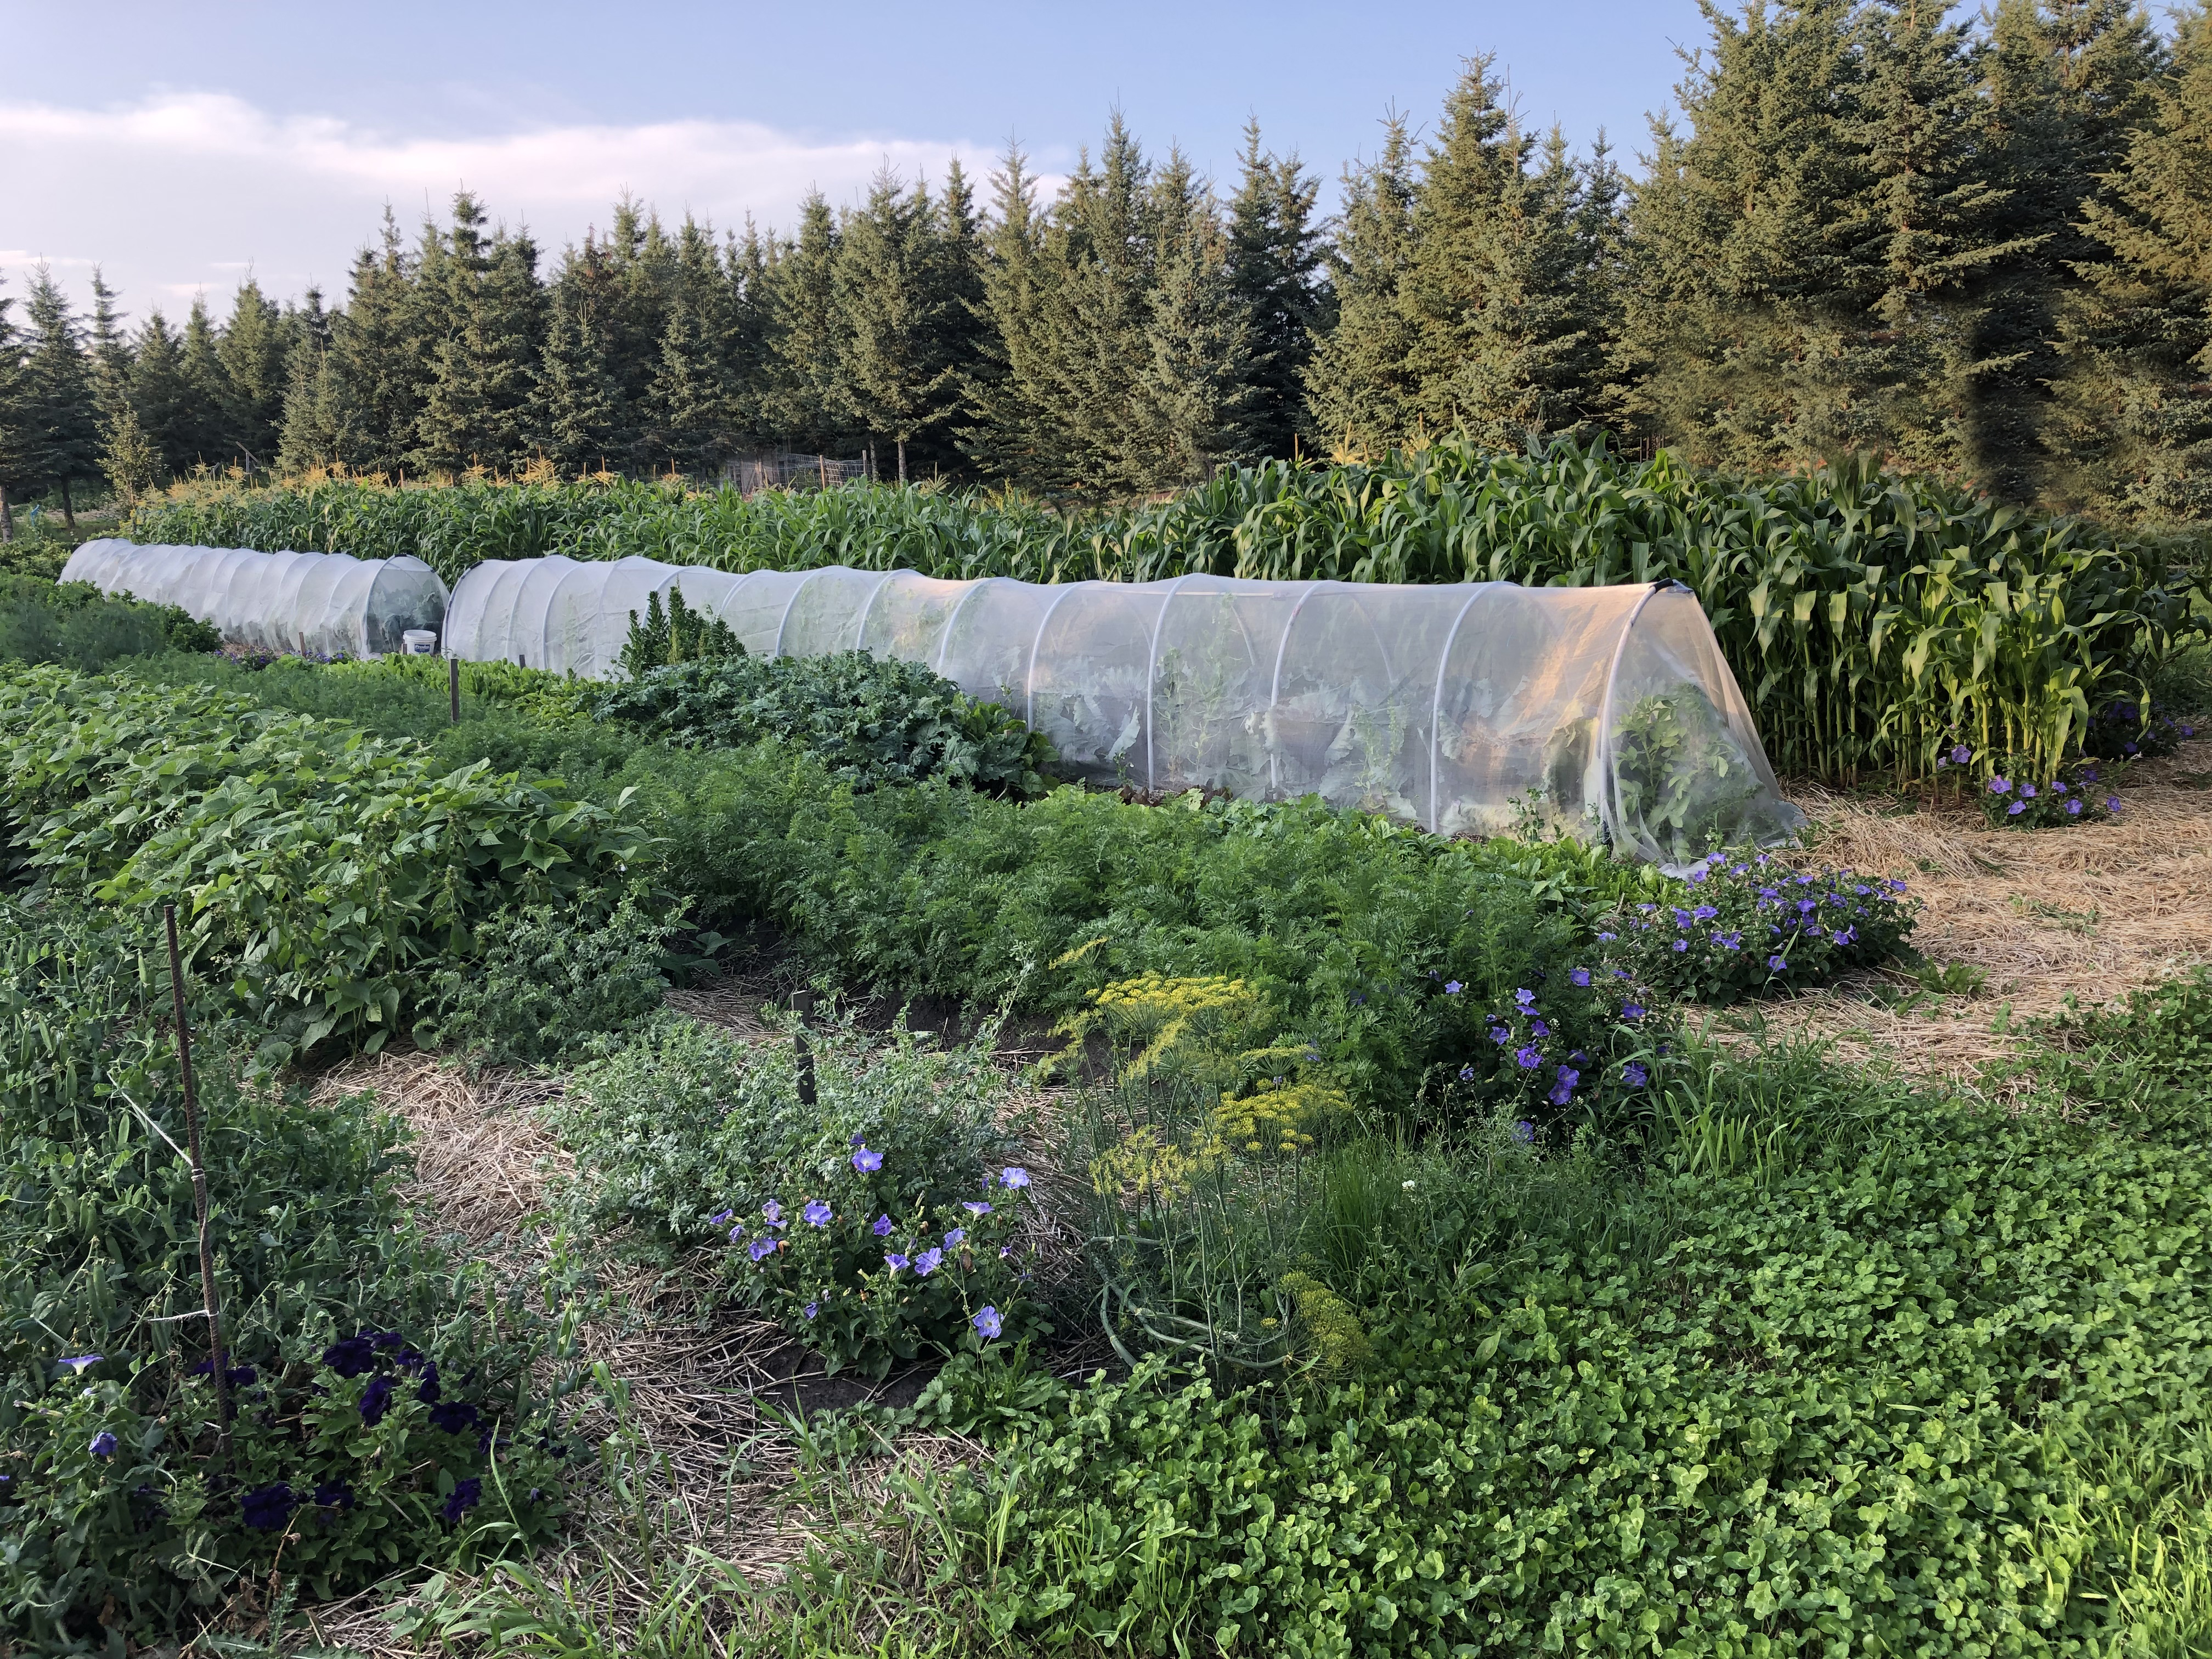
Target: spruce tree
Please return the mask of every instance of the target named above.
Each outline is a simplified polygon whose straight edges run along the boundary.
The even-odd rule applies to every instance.
[[[730,374],[731,337],[735,325],[735,300],[710,227],[687,216],[674,243],[667,278],[669,301],[647,403],[653,447],[672,468],[696,474],[711,474],[727,459],[736,438],[736,397]]]
[[[1413,408],[1419,423],[1431,431],[1461,430],[1493,448],[1517,447],[1533,434],[1578,428],[1595,418],[1605,380],[1607,342],[1589,301],[1595,252],[1585,246],[1580,178],[1562,135],[1554,130],[1536,167],[1534,142],[1516,125],[1488,58],[1472,59],[1451,95],[1414,199],[1414,254],[1405,281],[1403,304],[1413,335],[1407,364],[1415,381]]]
[[[180,346],[180,367],[189,400],[184,441],[191,465],[219,467],[230,464],[235,450],[231,435],[231,412],[234,400],[228,370],[220,350],[220,337],[206,305],[204,295],[198,295],[189,313]]]
[[[221,333],[217,350],[224,368],[229,402],[226,411],[228,434],[235,452],[250,470],[273,466],[280,444],[290,342],[282,313],[251,276],[236,291],[230,316]]]
[[[1253,459],[1260,449],[1251,422],[1262,365],[1251,313],[1237,285],[1232,245],[1212,192],[1193,177],[1187,161],[1173,151],[1154,180],[1149,204],[1153,270],[1129,453],[1121,467],[1136,487],[1156,491],[1204,482],[1223,464]]]
[[[930,288],[937,296],[935,351],[950,370],[943,416],[920,437],[915,463],[939,469],[957,465],[959,457],[953,434],[957,424],[973,414],[966,395],[974,371],[984,362],[988,329],[983,276],[986,258],[983,228],[976,210],[974,190],[957,156],[949,161],[944,192],[936,214],[936,234],[930,245]]]
[[[985,476],[1007,481],[1035,479],[1045,455],[1042,317],[1043,284],[1047,279],[1042,262],[1043,217],[1037,206],[1036,182],[1021,147],[1011,142],[991,177],[994,208],[979,241],[978,295],[969,305],[978,324],[974,357],[960,371],[966,419],[957,433],[960,452]]]
[[[334,435],[334,460],[373,475],[398,476],[415,446],[432,368],[426,326],[428,309],[416,258],[410,256],[391,210],[386,206],[377,246],[359,250],[350,273],[347,304],[331,318],[327,366],[329,408],[319,419]]]
[[[611,254],[588,230],[581,247],[568,247],[548,289],[547,333],[538,371],[544,446],[548,457],[565,471],[592,471],[624,465],[635,440],[635,422],[628,410],[612,358],[619,281]]]
[[[1239,187],[1229,207],[1231,283],[1251,323],[1255,362],[1253,404],[1248,422],[1253,445],[1264,455],[1289,456],[1301,438],[1310,441],[1313,433],[1304,404],[1304,375],[1316,337],[1328,322],[1328,295],[1322,276],[1325,240],[1313,217],[1319,181],[1304,171],[1295,154],[1285,160],[1262,151],[1257,118],[1248,122]]]
[[[1660,439],[1702,462],[1759,471],[1801,467],[1880,441],[1862,392],[1869,311],[1886,287],[1880,240],[1869,218],[1869,177],[1857,132],[1863,67],[1855,17],[1845,0],[1808,0],[1729,15],[1707,0],[1713,40],[1677,91],[1689,133],[1656,122],[1651,170],[1636,189],[1629,214],[1636,274],[1628,289],[1621,356],[1636,411]]]
[[[940,229],[936,208],[921,184],[908,191],[886,167],[873,178],[865,205],[846,222],[834,267],[836,302],[842,322],[843,371],[839,378],[847,410],[864,433],[888,437],[894,447],[897,481],[907,482],[908,444],[956,412],[955,366],[949,357],[950,314],[959,307],[939,251]]]
[[[773,425],[769,405],[771,389],[769,346],[772,330],[771,264],[776,249],[773,237],[763,237],[749,217],[743,240],[732,239],[724,250],[724,262],[732,307],[727,358],[733,421],[744,444],[757,445]]]
[[[115,418],[127,396],[131,367],[131,344],[122,326],[126,316],[117,308],[117,293],[106,283],[100,268],[95,264],[90,276],[94,303],[89,321],[90,370],[95,405],[103,421]]]
[[[92,395],[92,369],[80,325],[46,264],[35,265],[27,296],[28,349],[23,362],[19,401],[26,434],[26,471],[32,483],[60,490],[66,524],[75,528],[73,486],[98,476],[99,433]]]
[[[188,472],[196,459],[193,445],[198,417],[193,393],[185,371],[182,341],[158,309],[149,312],[135,338],[128,396],[142,428],[160,458],[164,476]]]
[[[1153,459],[1133,367],[1150,361],[1158,204],[1151,190],[1152,169],[1119,112],[1114,114],[1096,167],[1086,149],[1053,210],[1041,246],[1035,386],[1039,449],[1030,477],[1047,489],[1072,495],[1118,496],[1153,488]]]
[[[2179,21],[2170,71],[2153,84],[2141,125],[2099,198],[2087,203],[2081,230],[2102,250],[2102,257],[2081,263],[2084,291],[2070,298],[2062,316],[2059,441],[2069,495],[2084,507],[2162,525],[2212,524],[2212,0],[2199,0]]]
[[[842,232],[825,198],[817,191],[804,201],[798,235],[781,253],[770,274],[771,362],[767,406],[775,430],[784,439],[823,453],[845,442],[850,429],[845,383],[845,325],[837,299],[836,265]]]
[[[11,495],[21,489],[27,481],[27,421],[22,404],[22,340],[11,314],[15,301],[14,296],[0,294],[0,544],[14,540]]]
[[[1980,377],[1974,411],[1974,444],[1980,476],[2002,497],[2061,504],[2096,492],[2073,436],[2081,416],[2063,406],[2068,365],[2060,350],[2066,316],[2094,285],[2091,273],[2111,252],[2083,228],[2092,208],[2110,203],[2111,179],[2123,165],[2130,131],[2144,118],[2163,50],[2134,0],[2000,0],[1990,15],[1983,62],[1991,177],[2006,192],[1996,210],[1998,228],[2020,248],[1992,270],[1981,289],[1978,352],[1990,366]]]
[[[543,294],[536,275],[536,247],[526,231],[511,234],[502,226],[486,236],[487,215],[472,196],[465,191],[456,195],[438,276],[443,277],[442,332],[434,343],[431,383],[417,428],[416,465],[431,471],[457,475],[476,466],[495,471],[517,468],[531,458],[538,446],[537,377],[544,331]]]
[[[288,362],[288,380],[278,453],[278,465],[287,471],[343,465],[359,445],[331,350],[336,325],[335,315],[325,312],[319,289],[309,288],[304,306],[289,318],[295,337]]]
[[[1344,203],[1335,240],[1328,254],[1336,318],[1316,345],[1304,374],[1308,412],[1321,441],[1337,454],[1378,453],[1397,441],[1413,427],[1416,381],[1410,366],[1414,337],[1405,305],[1405,287],[1414,254],[1413,206],[1415,190],[1411,138],[1405,120],[1394,114],[1386,122],[1383,148],[1373,164],[1346,166],[1343,180]]]

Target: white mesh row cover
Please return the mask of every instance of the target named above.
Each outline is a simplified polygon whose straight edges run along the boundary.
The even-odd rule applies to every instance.
[[[106,592],[179,607],[216,629],[227,641],[261,649],[360,659],[402,650],[402,635],[411,628],[442,631],[447,598],[445,586],[426,563],[411,556],[386,561],[362,561],[349,556],[133,544],[115,538],[86,542],[71,555],[60,580],[88,582]]]
[[[1259,799],[1318,794],[1334,804],[1383,811],[1444,834],[1509,830],[1527,818],[1608,836],[1617,848],[1676,868],[1715,846],[1786,838],[1805,821],[1780,795],[1748,710],[1695,596],[1678,587],[1528,588],[1504,583],[1444,586],[1259,581],[1199,574],[1160,582],[1036,585],[1000,578],[956,581],[840,568],[740,574],[631,557],[607,563],[553,558],[479,564],[464,575],[452,596],[444,649],[467,660],[505,659],[554,672],[609,678],[631,624],[653,592],[679,587],[689,608],[727,622],[750,653],[802,657],[856,649],[928,665],[975,696],[1002,704],[1049,737],[1073,776],[1166,793],[1200,786]]]

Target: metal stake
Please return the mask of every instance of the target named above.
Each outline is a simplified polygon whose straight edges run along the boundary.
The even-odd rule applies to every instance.
[[[457,725],[459,720],[460,692],[458,657],[449,655],[449,699],[451,722]]]
[[[805,1034],[805,1021],[814,1007],[815,995],[811,990],[803,990],[793,994],[793,1006],[800,1023],[795,1039],[795,1058],[797,1065],[799,1100],[802,1105],[811,1107],[817,1103],[816,1070],[814,1058]]]
[[[189,1153],[198,1229],[198,1254],[205,1309],[210,1323],[211,1370],[218,1409],[217,1459],[227,1460],[228,1446],[229,1398],[224,1353],[222,1343],[219,1297],[212,1256],[209,1188],[203,1160],[174,905],[162,906],[172,975],[173,1001],[181,1068]]]

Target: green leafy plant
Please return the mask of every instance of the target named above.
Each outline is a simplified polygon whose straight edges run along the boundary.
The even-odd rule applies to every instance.
[[[690,611],[679,587],[670,586],[665,611],[659,590],[648,594],[647,614],[641,620],[635,611],[629,612],[629,634],[617,659],[620,668],[633,680],[653,670],[687,662],[744,655],[744,647],[725,621]]]
[[[998,705],[979,702],[925,667],[855,652],[815,659],[755,659],[736,654],[650,669],[638,681],[601,692],[594,708],[599,718],[632,725],[687,744],[738,747],[771,738],[800,745],[822,762],[836,781],[860,789],[938,777],[975,788],[1026,798],[1040,794],[1054,757],[1049,742]]]
[[[476,927],[477,954],[438,970],[431,992],[418,996],[425,1015],[415,1030],[418,1044],[458,1050],[477,1063],[546,1064],[604,1053],[659,1009],[668,982],[662,970],[665,945],[678,924],[648,916],[635,890],[614,899],[590,890],[560,905],[527,904],[497,911]]]

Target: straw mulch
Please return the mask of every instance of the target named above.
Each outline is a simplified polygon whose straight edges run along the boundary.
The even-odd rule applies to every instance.
[[[1913,975],[1901,971],[1856,975],[1832,988],[1761,1010],[1767,1030],[1832,1039],[1842,1059],[1887,1061],[1920,1075],[1968,1081],[1988,1063],[2004,1060],[2021,1039],[2006,1026],[2061,1012],[2070,1000],[2086,1009],[2212,960],[2212,743],[2198,742],[2126,774],[2119,813],[2105,822],[2037,832],[1990,829],[1973,807],[1868,802],[1808,787],[1793,792],[1816,826],[1794,864],[1842,866],[1905,878],[1924,907],[1911,942],[1933,964],[1963,963],[1987,975],[1974,995],[1922,995]]]

